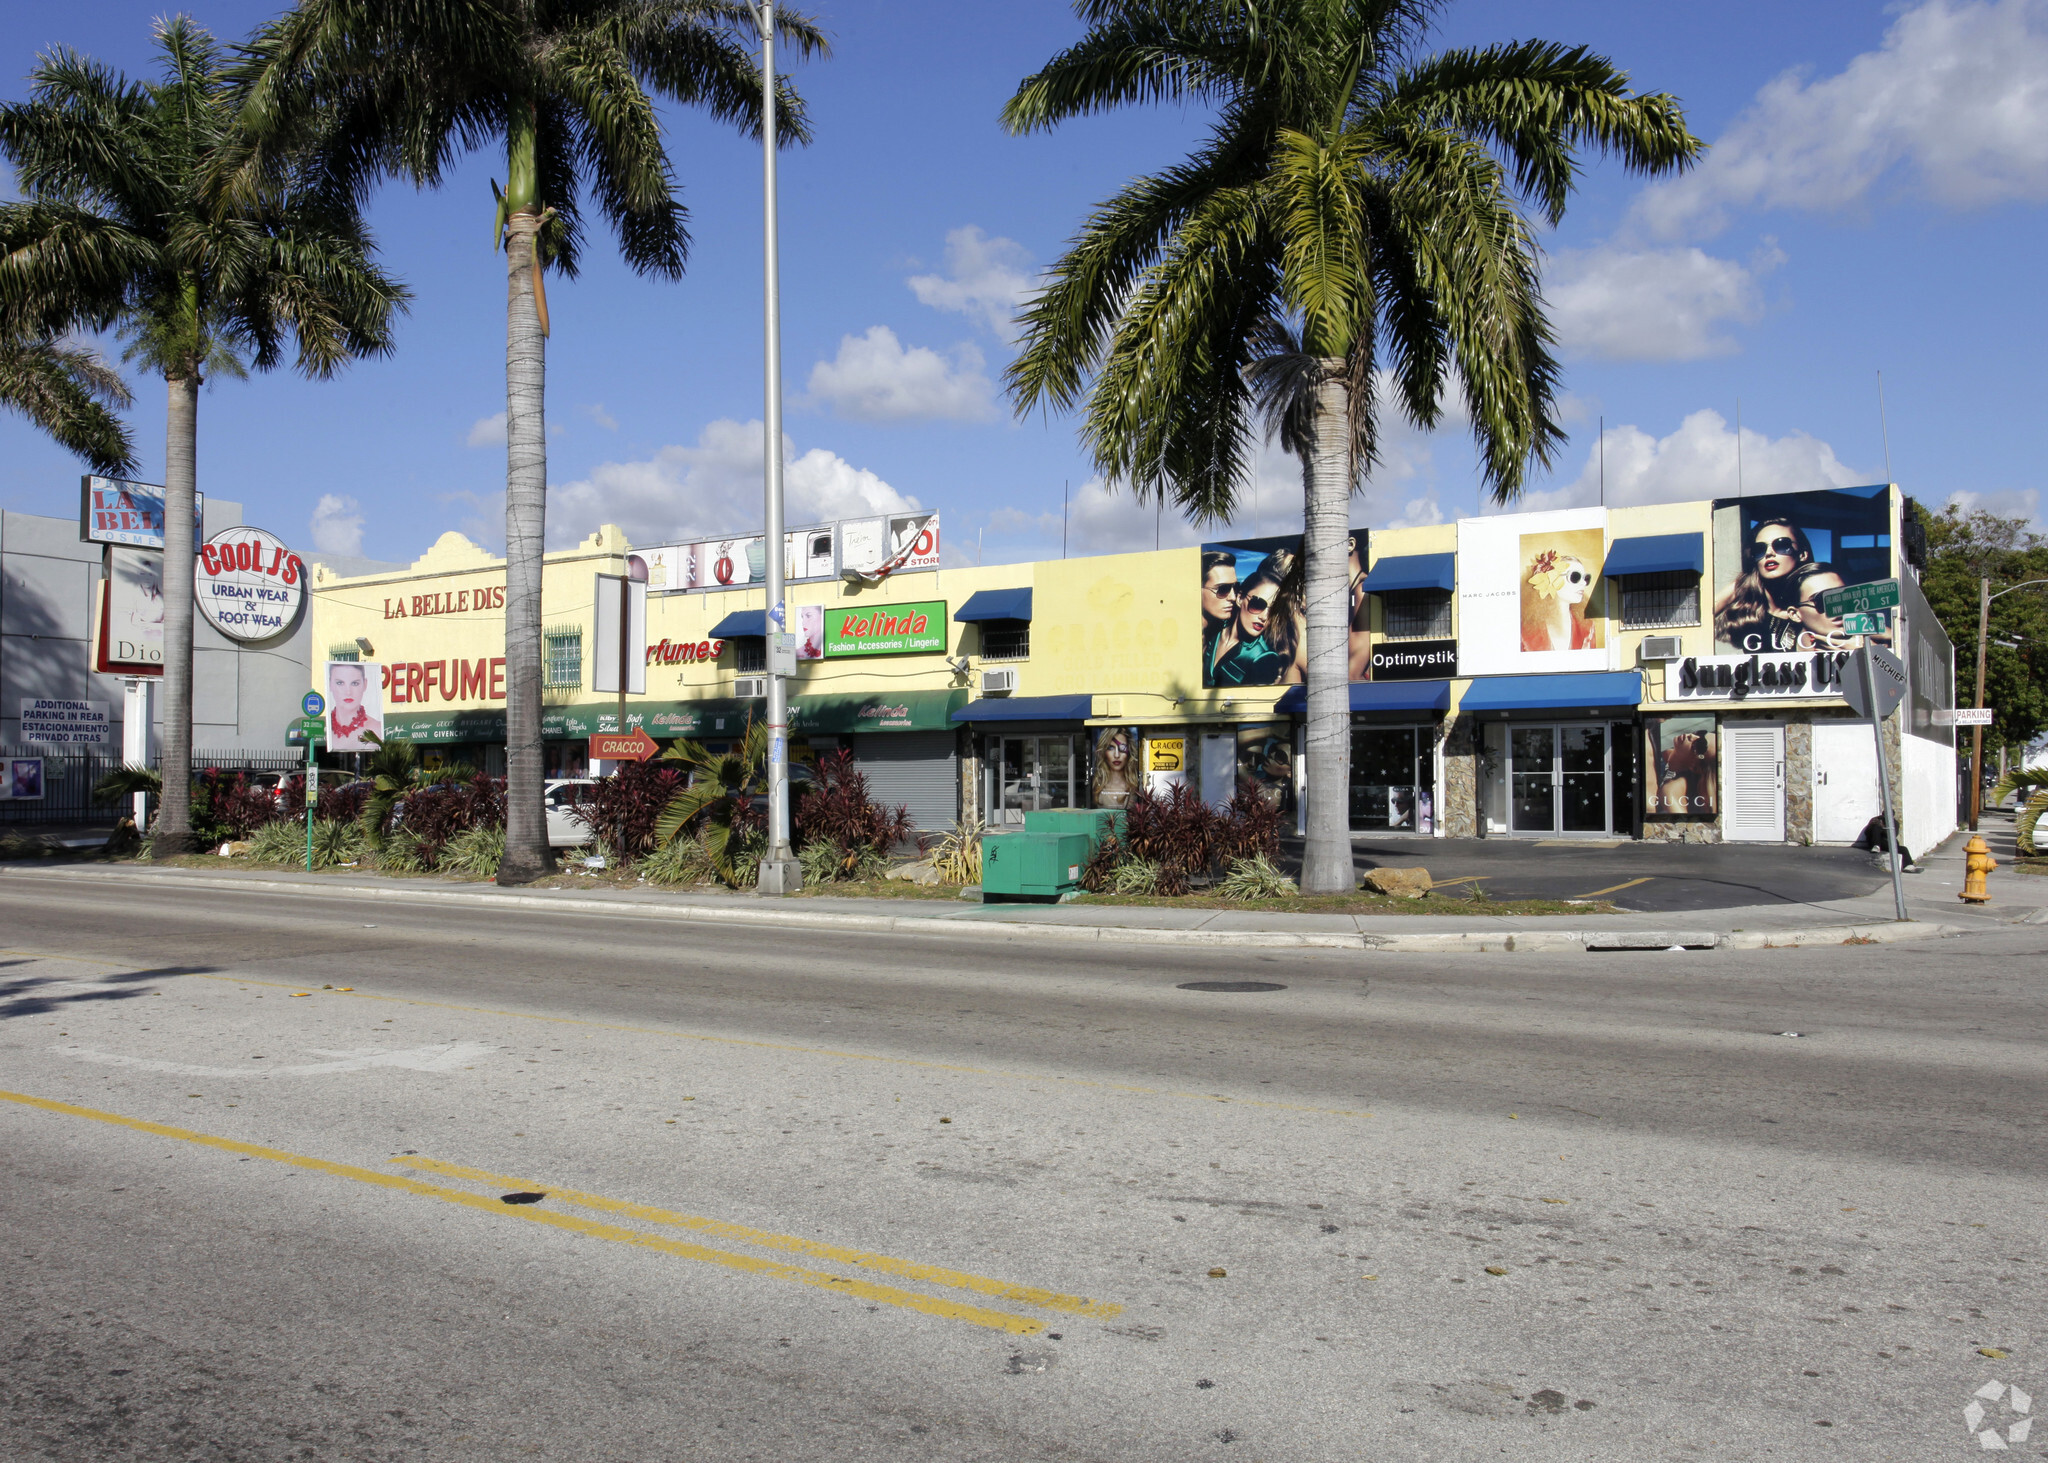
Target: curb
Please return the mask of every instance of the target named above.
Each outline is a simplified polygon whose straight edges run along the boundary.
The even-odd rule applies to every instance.
[[[1727,933],[1699,930],[1498,930],[1404,934],[1184,930],[969,919],[955,915],[912,917],[656,904],[541,894],[489,893],[473,890],[392,888],[237,878],[230,882],[199,875],[152,874],[134,878],[111,872],[52,873],[0,870],[0,880],[105,883],[214,891],[230,888],[296,896],[336,896],[373,901],[551,910],[758,927],[894,934],[973,933],[1000,939],[1056,939],[1173,947],[1337,950],[1395,954],[1542,953],[1794,948],[1823,945],[1899,943],[1962,934],[1964,930],[1947,924],[1888,922]]]

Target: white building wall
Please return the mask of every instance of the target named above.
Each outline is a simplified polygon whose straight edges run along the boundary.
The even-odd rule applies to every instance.
[[[1900,780],[1902,801],[1900,839],[1916,857],[1938,846],[1958,828],[1956,757],[1952,748],[1910,734],[1900,738],[1902,746]]]

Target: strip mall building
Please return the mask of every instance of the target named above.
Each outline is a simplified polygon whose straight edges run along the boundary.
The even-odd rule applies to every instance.
[[[1852,843],[1879,808],[1875,741],[1842,697],[1842,666],[1861,641],[1817,609],[1822,590],[1897,578],[1901,603],[1864,627],[1907,662],[1911,690],[1883,730],[1904,842],[1916,851],[1945,839],[1958,822],[1954,734],[1935,714],[1953,706],[1953,650],[1918,590],[1919,554],[1898,489],[1885,485],[1742,499],[1485,516],[1432,526],[1355,533],[1352,585],[1352,827],[1376,835]],[[815,750],[849,747],[880,797],[907,805],[921,829],[942,830],[969,813],[1005,825],[1032,808],[1120,805],[1137,787],[1185,783],[1218,802],[1247,781],[1295,815],[1302,795],[1298,540],[1274,539],[980,568],[938,568],[936,516],[795,529],[785,545],[789,617],[801,654],[790,692],[793,737]],[[619,729],[617,697],[595,690],[598,575],[647,580],[645,691],[628,697],[626,730],[726,742],[764,709],[765,638],[762,539],[636,546],[608,526],[574,549],[548,555],[544,578],[545,726],[551,775],[581,775],[589,735]],[[451,533],[403,572],[347,577],[315,571],[314,654],[378,664],[382,726],[443,756],[503,767],[503,562]]]

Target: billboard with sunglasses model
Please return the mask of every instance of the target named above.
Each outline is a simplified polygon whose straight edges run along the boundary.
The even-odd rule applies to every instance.
[[[1713,623],[1717,654],[1784,654],[1851,649],[1863,643],[1863,637],[1842,634],[1841,622],[1822,613],[1818,603],[1824,590],[1893,578],[1891,505],[1888,484],[1721,500],[1714,502]],[[1877,643],[1890,644],[1894,626],[1888,613],[1884,632],[1871,638]]]
[[[1602,575],[1608,519],[1604,507],[1460,520],[1456,574],[1459,603],[1458,670],[1466,675],[1607,669],[1610,660],[1608,591]]]
[[[1305,681],[1307,652],[1304,611],[1302,539],[1300,534],[1204,544],[1200,556],[1200,607],[1203,641],[1203,685],[1208,688],[1296,684]],[[1349,571],[1351,623],[1351,675],[1354,680],[1370,680],[1369,603],[1361,587],[1367,555],[1367,530],[1355,529],[1351,534]]]

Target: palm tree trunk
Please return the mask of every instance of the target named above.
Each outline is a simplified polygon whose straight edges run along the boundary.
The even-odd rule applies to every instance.
[[[542,678],[541,630],[546,481],[544,402],[545,344],[535,292],[534,241],[541,222],[538,212],[522,210],[510,215],[507,241],[508,301],[507,359],[506,646],[507,821],[505,854],[496,879],[500,885],[521,885],[554,871],[543,810]]]
[[[187,371],[183,376],[169,379],[166,441],[164,551],[162,565],[164,659],[160,806],[151,847],[154,858],[167,858],[194,850],[190,822],[190,781],[193,733],[194,509],[196,485],[196,414],[199,380],[197,371]]]
[[[1306,834],[1301,888],[1306,894],[1347,893],[1356,887],[1349,827],[1350,730],[1348,533],[1352,478],[1349,450],[1348,401],[1341,360],[1323,360],[1323,376],[1317,394],[1314,446],[1304,459],[1305,511],[1305,599],[1307,646]]]

